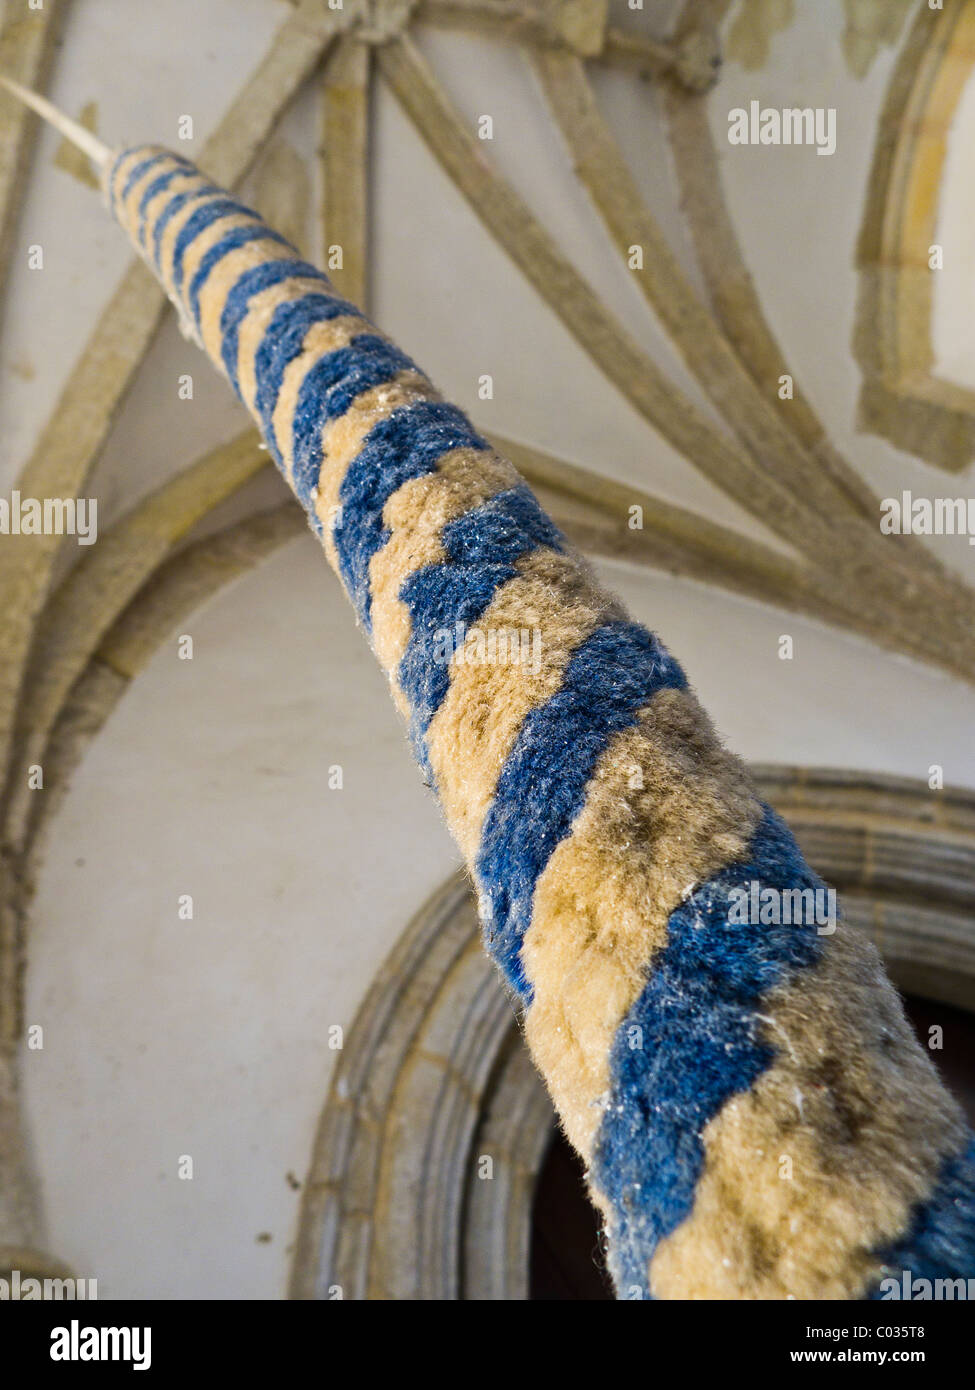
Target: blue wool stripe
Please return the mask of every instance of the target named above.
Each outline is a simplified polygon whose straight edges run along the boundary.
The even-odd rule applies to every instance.
[[[807,867],[789,829],[768,806],[751,842],[748,861],[731,864],[700,886],[669,916],[667,945],[653,962],[645,988],[616,1033],[610,1057],[611,1088],[595,1147],[592,1174],[594,1184],[612,1204],[619,1222],[614,1232],[615,1280],[623,1298],[635,1289],[649,1299],[648,1265],[656,1246],[689,1216],[705,1159],[702,1131],[735,1094],[746,1091],[774,1060],[775,1050],[761,1035],[762,1000],[768,991],[819,960],[824,942],[812,925],[753,926],[729,920],[736,903],[731,891],[754,883],[773,888],[822,888],[822,882]]]
[[[196,324],[200,328],[199,299],[205,282],[216,265],[230,252],[251,241],[265,239],[290,248],[290,244],[284,236],[271,230],[264,223],[256,223],[248,226],[233,228],[204,254],[192,279],[186,295],[189,311]]]
[[[409,358],[391,343],[375,334],[363,333],[356,338],[351,345],[320,357],[306,375],[298,392],[293,421],[293,452],[292,485],[299,499],[308,510],[312,507],[312,491],[317,485],[322,463],[323,431],[328,422],[345,414],[357,396],[375,387],[391,382],[399,372],[415,367]]]
[[[330,280],[319,269],[307,262],[290,258],[265,262],[254,268],[244,271],[229,291],[221,315],[220,330],[222,342],[221,353],[224,369],[236,393],[240,397],[238,366],[239,334],[240,326],[248,312],[251,300],[262,291],[293,277],[309,278],[322,282],[323,292],[331,290]]]
[[[162,161],[171,157],[167,151],[160,151],[139,161],[128,174],[121,192],[116,201],[122,206],[138,179],[151,168]]]
[[[411,613],[411,634],[397,674],[411,707],[410,734],[417,757],[428,776],[432,775],[425,740],[430,722],[446,696],[450,680],[450,657],[464,643],[464,629],[483,615],[501,586],[517,576],[516,560],[541,545],[562,551],[565,539],[539,505],[527,484],[498,494],[442,527],[441,542],[448,558],[445,562],[422,567],[407,579],[398,594]]]
[[[308,330],[315,324],[346,315],[361,317],[354,305],[332,294],[308,293],[277,306],[268,324],[255,358],[256,406],[265,436],[273,449],[277,450],[279,446],[273,426],[273,416],[286,369],[301,353]]]
[[[213,184],[202,183],[171,198],[160,212],[152,229],[152,245],[150,254],[157,269],[161,272],[160,255],[162,238],[168,224],[177,213],[190,202],[204,196],[215,197],[223,192]],[[150,251],[147,244],[146,251]]]
[[[585,801],[587,785],[613,734],[634,725],[640,712],[662,688],[686,688],[685,674],[655,636],[637,623],[614,620],[599,627],[576,649],[567,665],[561,688],[546,703],[529,712],[502,770],[485,822],[475,870],[481,894],[481,910],[487,948],[515,990],[529,1003],[532,992],[521,962],[521,942],[530,923],[535,886],[554,849],[568,834]]]
[[[341,577],[360,618],[367,630],[371,629],[369,577],[369,565],[373,555],[388,541],[391,533],[383,524],[383,510],[389,498],[406,482],[433,472],[439,459],[449,451],[463,447],[487,450],[489,444],[479,436],[459,409],[444,402],[420,400],[399,409],[372,427],[345,475],[339,491],[340,515],[333,530]]]
[[[113,191],[122,163],[135,152],[130,149],[122,149],[112,159],[106,179],[106,186],[113,201],[117,203],[119,200]]]
[[[231,215],[245,215],[263,226],[259,214],[232,198],[225,196],[214,198],[195,211],[181,229],[175,241],[172,273],[173,285],[177,292],[181,291],[184,272],[183,261],[186,252],[198,236],[214,222]]]
[[[145,246],[145,228],[148,206],[152,199],[165,190],[178,177],[185,177],[188,171],[186,165],[181,165],[173,169],[168,170],[150,182],[140,199],[137,211],[138,220],[137,237],[139,244]],[[199,187],[194,191],[199,194]]]
[[[936,1189],[931,1197],[915,1209],[907,1232],[903,1238],[875,1254],[899,1284],[906,1270],[913,1280],[975,1279],[972,1251],[975,1246],[975,1138],[971,1138],[964,1152],[944,1162]],[[881,1281],[868,1295],[875,1300],[885,1297]]]

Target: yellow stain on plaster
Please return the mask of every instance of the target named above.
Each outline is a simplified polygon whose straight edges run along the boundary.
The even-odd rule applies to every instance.
[[[98,190],[100,186],[97,177],[92,168],[89,158],[66,139],[62,139],[53,158],[55,166],[74,176],[82,182]],[[98,104],[92,100],[84,106],[77,119],[82,126],[93,134],[97,134]]]
[[[841,39],[841,47],[847,69],[857,80],[865,77],[882,48],[896,43],[915,0],[843,0],[846,23]],[[794,0],[742,0],[730,27],[726,45],[726,57],[737,62],[746,70],[755,70],[764,66],[769,59],[772,38],[792,24],[794,16]]]
[[[746,70],[754,70],[762,67],[768,60],[772,38],[791,24],[794,16],[793,0],[744,0],[731,25],[726,44],[726,54],[728,58],[737,62]]]
[[[849,72],[856,78],[865,77],[882,47],[892,45],[897,41],[905,20],[913,5],[913,0],[844,0],[846,26],[842,38],[842,49]]]
[[[254,205],[264,218],[303,254],[307,254],[310,199],[309,177],[303,160],[288,142],[279,138],[272,142],[255,170],[254,179]]]

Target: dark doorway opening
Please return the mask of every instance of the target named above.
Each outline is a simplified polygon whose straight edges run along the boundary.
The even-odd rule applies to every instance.
[[[583,1165],[560,1131],[555,1134],[538,1177],[534,1198],[530,1269],[529,1298],[542,1301],[600,1301],[614,1298],[612,1287],[605,1267],[598,1217],[586,1194]],[[904,1001],[908,1015],[921,1042],[968,1116],[969,1123],[975,1126],[975,1014],[911,996]],[[941,1039],[930,1030],[941,1029]],[[940,1040],[941,1048],[929,1045]]]

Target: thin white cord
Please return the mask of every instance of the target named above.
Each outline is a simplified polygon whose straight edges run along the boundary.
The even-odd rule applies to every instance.
[[[0,84],[52,125],[87,155],[98,168],[102,168],[111,157],[111,150],[89,131],[66,115],[45,98],[24,87],[14,80],[0,74]]]

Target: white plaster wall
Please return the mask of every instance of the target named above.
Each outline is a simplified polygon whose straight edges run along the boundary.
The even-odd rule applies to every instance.
[[[773,38],[769,63],[756,72],[728,62],[708,108],[721,159],[725,191],[738,234],[767,315],[797,382],[829,430],[832,440],[882,497],[898,496],[904,487],[921,497],[972,495],[972,469],[951,476],[906,454],[878,437],[856,431],[856,408],[862,377],[851,350],[858,291],[855,248],[862,218],[862,203],[874,155],[876,122],[896,60],[897,47],[881,48],[865,78],[853,77],[843,60],[840,40],[847,18],[844,0],[798,0],[790,27]],[[822,158],[810,147],[733,146],[728,143],[728,112],[735,107],[747,107],[752,98],[769,107],[835,107],[837,127],[836,151]],[[969,225],[952,216],[941,237],[946,245],[946,267],[938,287],[937,308],[950,296],[968,306],[972,297]],[[938,320],[933,330],[940,357],[956,362],[974,358],[970,314],[956,312],[950,320]],[[937,537],[929,540],[938,556],[969,579],[975,578],[975,550],[964,537]],[[952,137],[949,169],[963,185],[970,183],[967,157],[970,102],[962,109],[966,124]],[[953,207],[966,195],[952,192]]]
[[[292,544],[188,619],[195,659],[181,663],[170,641],[137,680],[92,748],[56,821],[38,896],[30,949],[28,1020],[45,1024],[45,1051],[26,1056],[25,1093],[41,1166],[54,1253],[98,1280],[103,1295],[267,1297],[283,1293],[298,1197],[285,1175],[302,1177],[331,1066],[327,1027],[350,1022],[374,972],[411,914],[457,861],[435,806],[414,769],[387,691],[336,583],[310,536]],[[373,314],[486,429],[508,434],[663,495],[755,536],[760,528],[677,456],[620,399],[476,222],[384,92],[375,99]],[[859,378],[849,350],[856,286],[852,259],[876,116],[893,57],[884,52],[863,82],[849,78],[840,56],[841,3],[803,3],[791,29],[775,39],[772,71],[747,74],[731,62],[711,109],[717,136],[725,138],[727,109],[757,96],[768,104],[837,104],[841,141],[831,160],[804,150],[723,150],[730,204],[766,307],[798,376],[844,449],[880,491],[932,487],[941,476],[853,428]],[[949,784],[975,787],[974,692],[937,674],[796,617],[663,576],[614,567],[605,575],[681,659],[721,731],[745,757],[890,771],[923,778],[939,762]],[[175,115],[194,113],[198,148],[287,11],[285,0],[79,0],[54,74],[53,97],[72,111],[97,98],[103,138],[172,140]],[[70,366],[127,260],[124,244],[93,193],[50,163],[57,142],[45,135],[21,225],[22,240],[45,243],[44,275],[14,274],[0,355],[1,487],[9,489]],[[489,151],[646,349],[708,410],[618,266],[578,188],[523,60],[489,42],[435,34],[421,43],[465,116],[495,113],[497,138]],[[120,414],[94,480],[106,520],[246,421],[228,391],[168,322]],[[598,81],[635,171],[672,235],[678,235],[677,203],[653,91],[619,76]],[[308,158],[314,148],[314,101],[307,95],[278,133]],[[176,400],[175,379],[191,369],[198,387],[192,404]],[[495,375],[495,401],[476,400],[481,373]],[[795,661],[777,659],[780,634],[795,637]],[[175,1177],[180,1154],[194,1156],[193,1182]],[[342,763],[345,789],[328,791],[327,768]],[[194,921],[177,918],[180,893],[194,895]]]
[[[52,100],[73,116],[93,99],[99,106],[98,134],[112,146],[148,141],[176,144],[178,115],[192,113],[195,139],[178,147],[190,157],[202,147],[247,74],[254,68],[289,8],[283,0],[161,0],[81,0],[68,6],[62,44],[48,89]],[[3,422],[0,485],[9,488],[99,314],[132,256],[123,235],[107,215],[98,194],[52,163],[60,138],[46,127],[41,134],[18,231],[18,244],[5,304],[0,362],[0,418]],[[44,271],[27,271],[27,247],[34,243],[44,246]]]
[[[947,147],[939,208],[937,237],[945,252],[945,268],[932,276],[932,345],[935,355],[934,374],[975,390],[975,354],[972,350],[972,324],[975,319],[975,238],[970,234],[975,218],[975,182],[971,177],[971,153],[975,136],[975,76],[970,76],[961,95]]]
[[[102,1296],[253,1297],[283,1294],[298,1196],[285,1175],[303,1176],[332,1064],[328,1029],[348,1025],[375,972],[411,914],[457,862],[433,795],[421,783],[378,667],[356,627],[353,614],[309,533],[213,600],[183,627],[195,641],[192,661],[179,660],[175,639],[166,643],[117,709],[88,755],[59,817],[38,897],[29,953],[28,1017],[44,1027],[44,1050],[25,1053],[25,1086],[55,1250],[81,1273],[98,1277]],[[176,1177],[180,1155],[194,1158],[192,1182]],[[193,896],[193,921],[179,920],[178,900]],[[343,789],[329,790],[329,768],[343,768]]]

